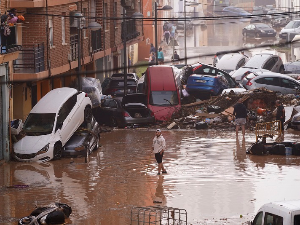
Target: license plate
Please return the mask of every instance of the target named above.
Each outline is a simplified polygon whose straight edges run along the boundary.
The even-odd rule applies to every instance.
[[[196,80],[196,82],[201,83],[206,83],[206,81],[204,80]]]

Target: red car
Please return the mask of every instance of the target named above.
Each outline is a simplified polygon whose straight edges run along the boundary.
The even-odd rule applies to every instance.
[[[180,79],[175,77],[175,74],[171,66],[154,65],[147,68],[145,75],[144,86],[144,92],[147,96],[147,101],[148,105],[147,106],[154,114],[156,121],[166,121],[172,118],[170,117],[181,108],[180,95]]]

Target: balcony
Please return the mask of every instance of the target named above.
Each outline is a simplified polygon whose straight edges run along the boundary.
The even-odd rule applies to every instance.
[[[41,44],[29,45],[23,45],[18,58],[14,61],[14,73],[38,73],[44,71],[45,71],[45,65],[44,60],[45,62],[44,51],[44,45],[42,42]]]
[[[132,20],[126,20],[125,27],[124,26],[124,22],[122,22],[122,32],[121,37],[124,42],[124,33],[126,37],[126,41],[127,41],[131,40],[139,36],[140,34],[140,32],[138,32],[135,24],[135,20],[131,19]]]

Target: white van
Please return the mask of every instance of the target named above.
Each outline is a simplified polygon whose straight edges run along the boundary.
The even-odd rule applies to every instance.
[[[268,203],[263,205],[258,211],[254,219],[251,223],[251,225],[300,225],[300,200],[296,200],[292,201],[281,201]]]
[[[289,22],[281,31],[279,34],[279,37],[282,39],[288,39],[289,34],[293,33],[300,34],[300,19],[296,20],[294,20]],[[291,41],[291,36],[290,39]]]

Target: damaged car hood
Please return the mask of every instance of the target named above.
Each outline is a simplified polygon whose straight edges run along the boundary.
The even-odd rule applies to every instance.
[[[35,136],[26,136],[14,144],[14,151],[15,153],[24,154],[29,154],[36,153],[44,147],[49,143],[52,135],[50,133],[49,135]]]

